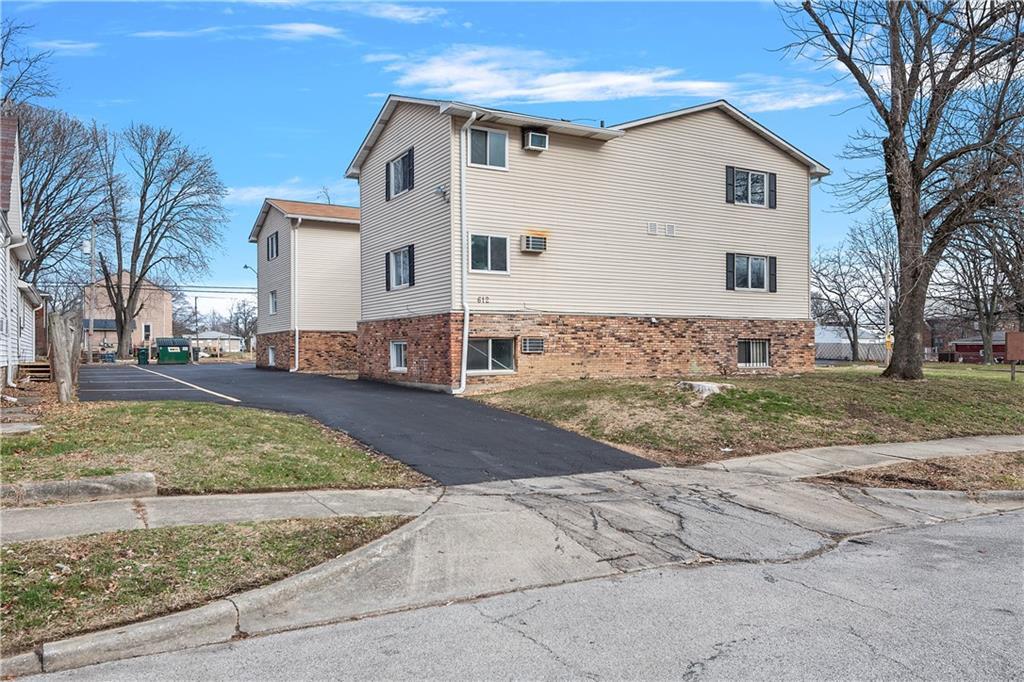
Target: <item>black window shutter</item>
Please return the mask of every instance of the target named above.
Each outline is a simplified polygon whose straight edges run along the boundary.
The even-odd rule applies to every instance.
[[[405,183],[406,189],[412,190],[414,186],[414,154],[413,149],[409,149],[407,156],[407,161],[405,165],[405,174],[406,172]]]
[[[726,290],[735,290],[735,253],[726,253]]]
[[[769,292],[777,292],[777,261],[776,257],[772,256],[769,259],[768,267],[769,273]]]
[[[771,172],[768,176],[768,202],[769,208],[774,209],[776,208],[776,174]]]
[[[391,197],[391,163],[389,162],[385,164],[386,168],[386,180],[385,195],[386,201],[389,201]]]
[[[408,284],[411,288],[415,283],[415,268],[414,245],[408,245]]]
[[[727,203],[734,203],[734,167],[730,166],[726,166],[726,199]]]
[[[390,263],[391,261],[390,257],[390,253],[385,253],[385,266],[386,288],[387,292],[391,290],[391,280]]]

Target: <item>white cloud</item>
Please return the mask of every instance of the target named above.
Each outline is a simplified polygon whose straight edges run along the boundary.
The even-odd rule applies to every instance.
[[[344,35],[340,28],[316,23],[283,23],[266,25],[261,27],[267,31],[267,37],[278,40],[300,41],[323,37],[330,38],[342,38]]]
[[[747,73],[727,81],[683,77],[683,70],[664,66],[607,70],[588,70],[577,68],[575,61],[554,57],[543,51],[491,46],[458,45],[434,55],[369,54],[363,61],[382,63],[384,71],[394,73],[397,86],[432,96],[486,103],[507,102],[528,102],[604,101],[640,97],[682,96],[705,99],[728,98],[752,112],[808,108],[849,98],[851,94],[843,87],[821,85],[802,79],[791,79]]]
[[[667,68],[632,69],[612,71],[588,71],[571,69],[572,61],[554,58],[539,50],[480,46],[455,46],[440,54],[418,59],[414,57],[384,67],[389,71],[396,72],[398,85],[422,90],[429,94],[478,101],[558,102],[563,101],[595,101],[644,96],[687,95],[706,97],[721,97],[729,91],[729,83],[679,78],[680,70]]]
[[[363,60],[366,63],[375,63],[396,61],[402,59],[402,55],[394,53],[377,53],[371,54],[364,55]]]
[[[228,187],[225,204],[237,206],[259,204],[266,198],[277,198],[304,201],[324,201],[321,192],[325,184],[314,185],[300,177],[293,177],[279,183],[270,185],[257,185]],[[350,204],[358,202],[358,185],[352,181],[342,180],[333,182],[325,183],[333,203]]]
[[[420,5],[406,5],[390,3],[370,2],[347,4],[344,9],[372,17],[406,23],[416,24],[428,22],[446,14],[446,10],[440,7]]]
[[[203,28],[191,30],[155,30],[143,31],[130,34],[131,37],[146,38],[175,38],[198,37],[222,32],[226,30],[225,27],[217,26],[212,26]]]
[[[84,42],[71,40],[57,39],[58,40],[39,41],[32,43],[32,47],[41,50],[48,51],[52,51],[55,56],[82,56],[90,54],[96,50],[100,45],[100,43],[94,42]]]

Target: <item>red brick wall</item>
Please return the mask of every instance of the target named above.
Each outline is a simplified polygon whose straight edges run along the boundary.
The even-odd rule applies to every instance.
[[[299,370],[304,372],[319,373],[355,373],[358,367],[357,336],[355,332],[326,331],[312,331],[304,330],[300,332],[299,351]],[[275,369],[290,370],[294,361],[294,331],[257,334],[256,351],[256,363],[258,367],[269,367],[269,347],[275,347]]]
[[[658,318],[656,323],[647,317],[474,314],[471,319],[471,337],[516,337],[516,373],[512,375],[469,376],[469,385],[517,385],[545,380],[591,377],[657,377],[687,375],[715,375],[741,373],[770,373],[808,371],[814,367],[814,323],[806,320],[733,320],[698,318]],[[738,369],[737,364],[737,343],[738,339],[770,339],[771,368],[766,369]],[[545,339],[545,351],[541,354],[521,353],[521,337],[540,337]]]
[[[461,342],[461,314],[441,314],[377,321],[362,321],[358,323],[359,378],[449,388],[458,383]],[[407,342],[407,373],[390,372],[390,343],[401,339]]]
[[[814,365],[814,324],[805,320],[732,320],[693,318],[660,318],[654,323],[650,318],[473,313],[471,318],[471,337],[511,337],[516,339],[516,373],[511,375],[469,376],[468,383],[473,387],[518,385],[546,380],[592,377],[644,377],[811,371]],[[452,387],[458,383],[461,348],[461,313],[359,323],[359,348],[360,378]],[[770,339],[771,368],[765,369],[738,369],[737,364],[737,343],[739,339]],[[388,371],[390,340],[407,340],[409,372],[403,374]],[[545,338],[544,354],[523,354],[520,341],[523,336]]]

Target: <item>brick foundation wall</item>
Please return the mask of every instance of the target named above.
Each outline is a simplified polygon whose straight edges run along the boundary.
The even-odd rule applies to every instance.
[[[505,375],[469,375],[467,382],[472,390],[514,386],[552,379],[646,377],[796,372],[814,369],[814,323],[807,320],[732,320],[697,318],[658,318],[657,323],[646,317],[497,314],[478,314],[471,316],[471,337],[516,338],[516,373]],[[450,388],[458,383],[461,348],[461,313],[448,314],[359,323],[359,373],[361,378]],[[745,369],[737,368],[737,341],[741,339],[769,339],[771,368]],[[389,372],[389,341],[404,340],[408,343],[408,373]],[[545,338],[544,354],[522,354],[521,339],[525,337]]]
[[[300,334],[299,347],[299,371],[314,373],[333,373],[344,374],[356,372],[358,368],[357,337],[356,332],[301,330]],[[294,331],[257,334],[256,347],[256,361],[257,367],[269,368],[269,347],[275,348],[275,369],[290,370],[294,360]]]
[[[448,389],[458,383],[461,342],[461,314],[441,314],[376,321],[362,321],[358,323],[359,378]],[[394,340],[404,340],[407,344],[407,372],[402,373],[390,371],[390,343]]]
[[[814,368],[814,322],[807,320],[733,320],[702,318],[675,318],[621,317],[502,314],[474,314],[471,319],[471,337],[516,337],[516,373],[511,375],[470,376],[467,383],[476,388],[487,386],[508,387],[550,379],[648,377],[750,373],[778,373],[808,371]],[[737,367],[737,342],[741,339],[769,339],[771,368],[743,369]],[[521,337],[545,338],[545,351],[541,354],[523,354],[521,347]]]

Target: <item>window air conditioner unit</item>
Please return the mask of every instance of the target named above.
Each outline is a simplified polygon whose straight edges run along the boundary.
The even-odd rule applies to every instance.
[[[547,247],[547,238],[545,237],[529,235],[521,235],[520,242],[520,248],[522,252],[530,252],[537,253],[546,251]]]
[[[542,130],[528,129],[523,130],[523,147],[525,150],[538,151],[544,151],[548,149],[549,145],[549,138],[548,133]]]
[[[521,343],[521,349],[523,354],[542,354],[545,350],[545,338],[522,338]]]

